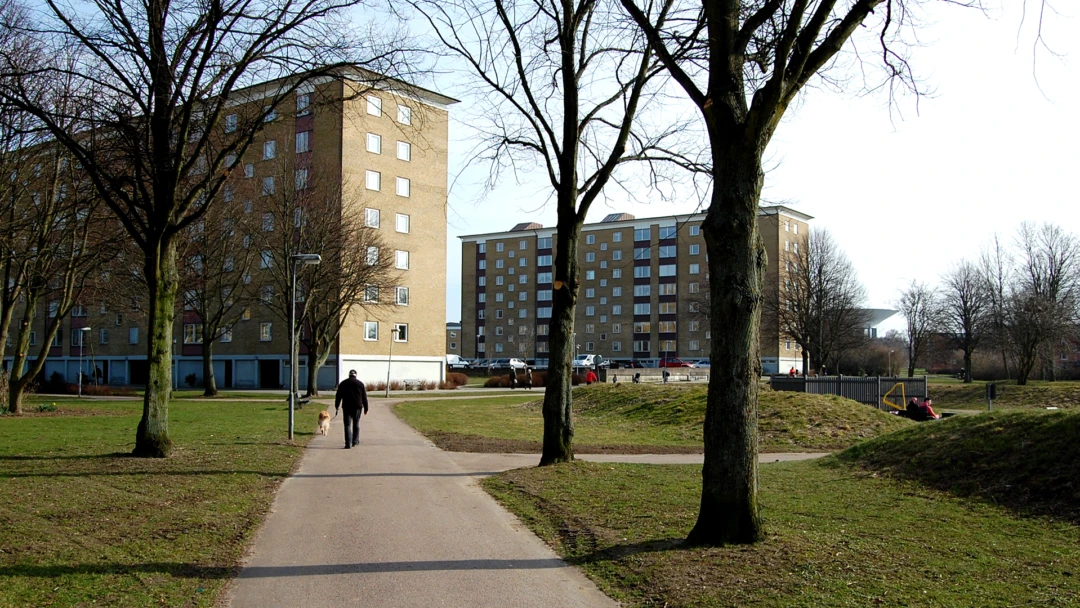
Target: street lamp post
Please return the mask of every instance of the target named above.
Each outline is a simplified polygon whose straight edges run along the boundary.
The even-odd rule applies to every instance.
[[[390,332],[390,345],[388,357],[388,366],[385,390],[385,397],[389,399],[390,393],[390,382],[392,358],[392,350],[393,344],[397,336],[398,331],[396,327],[393,327]]]
[[[79,342],[80,351],[79,352],[79,369],[77,379],[78,377],[78,398],[81,398],[82,391],[83,367],[83,353],[85,346],[87,332],[91,331],[91,327],[83,327],[78,329],[80,337]]]
[[[890,349],[888,352],[888,369],[889,377],[892,377],[892,371],[891,358],[894,351],[894,350]]]
[[[296,281],[297,269],[300,264],[315,265],[321,263],[321,256],[317,254],[296,254],[291,256],[291,262],[290,266],[291,274],[289,350],[290,367],[289,405],[288,428],[288,440],[294,440],[294,414],[298,380],[297,375],[296,322]]]

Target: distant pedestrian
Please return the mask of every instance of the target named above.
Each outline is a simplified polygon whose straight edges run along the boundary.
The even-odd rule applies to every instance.
[[[344,420],[345,450],[359,444],[359,423],[361,415],[360,410],[362,406],[363,414],[368,414],[369,404],[365,385],[357,379],[357,370],[350,370],[348,378],[339,383],[335,397],[335,416],[339,409],[344,409]]]
[[[508,379],[509,386],[512,390],[516,388],[517,382],[517,373],[515,368],[511,365],[509,372]]]
[[[796,377],[797,373],[796,367],[792,366],[789,371],[788,375],[792,378]]]
[[[525,367],[525,377],[524,381],[525,383],[525,387],[530,391],[533,387],[533,375],[531,367]]]
[[[597,382],[597,376],[594,371],[590,369],[586,374],[585,379],[587,385],[591,385],[593,383]]]
[[[666,369],[662,373],[663,383],[667,383],[669,378],[670,374]]]

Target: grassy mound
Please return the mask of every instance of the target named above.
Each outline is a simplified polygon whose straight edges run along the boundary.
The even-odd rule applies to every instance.
[[[962,496],[979,498],[1025,514],[1043,515],[1080,523],[1080,469],[1075,465],[1080,459],[1080,412],[1033,412],[1013,411],[954,417],[944,421],[919,425],[857,445],[838,455],[839,460],[854,466],[912,480]]]
[[[707,388],[701,385],[635,385],[627,383],[580,387],[574,391],[575,445],[580,453],[700,452]],[[395,410],[404,420],[443,448],[452,451],[498,452],[537,452],[543,432],[540,391],[530,395],[505,395],[483,399],[461,399],[413,400],[398,405]],[[763,391],[759,403],[759,447],[762,452],[808,451],[829,451],[846,448],[857,442],[910,425],[909,421],[839,397]]]
[[[842,449],[860,441],[909,426],[909,421],[841,397],[787,392],[762,391],[759,395],[759,443],[763,451],[835,450]],[[659,426],[678,426],[695,429],[700,439],[706,404],[707,386],[693,385],[683,387],[623,384],[603,384],[577,390],[574,394],[574,410],[584,418],[614,417]]]
[[[994,402],[994,408],[1043,408],[1052,406],[1064,409],[1080,409],[1080,382],[1040,382],[1022,386],[1005,382],[997,382],[997,397]],[[985,382],[971,384],[931,384],[930,391],[936,409],[940,408],[985,410],[987,405],[985,395]]]

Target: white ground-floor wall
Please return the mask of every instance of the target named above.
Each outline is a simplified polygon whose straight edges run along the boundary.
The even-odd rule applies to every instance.
[[[762,357],[762,371],[763,375],[787,374],[793,366],[798,374],[803,374],[802,357]]]
[[[356,370],[358,379],[369,385],[387,381],[388,375],[391,382],[398,381],[413,380],[441,382],[446,379],[446,356],[394,356],[390,359],[386,356],[357,355],[353,354],[340,354],[338,360],[337,381],[347,378],[350,370]]]

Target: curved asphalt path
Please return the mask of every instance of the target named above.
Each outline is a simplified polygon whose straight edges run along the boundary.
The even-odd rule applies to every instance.
[[[341,416],[333,420],[329,437],[316,436],[309,444],[298,471],[281,484],[269,514],[239,575],[226,590],[225,604],[234,608],[352,606],[405,607],[613,607],[617,605],[581,573],[561,560],[551,549],[475,484],[477,479],[503,470],[537,464],[539,455],[449,453],[439,449],[392,414],[389,400],[373,399],[370,414],[361,420],[361,445],[345,451]],[[701,455],[622,456],[605,455],[581,459],[628,462],[701,462]],[[317,407],[308,407],[297,418],[297,425],[314,424]],[[762,455],[762,461],[814,457],[806,454],[779,455]]]

